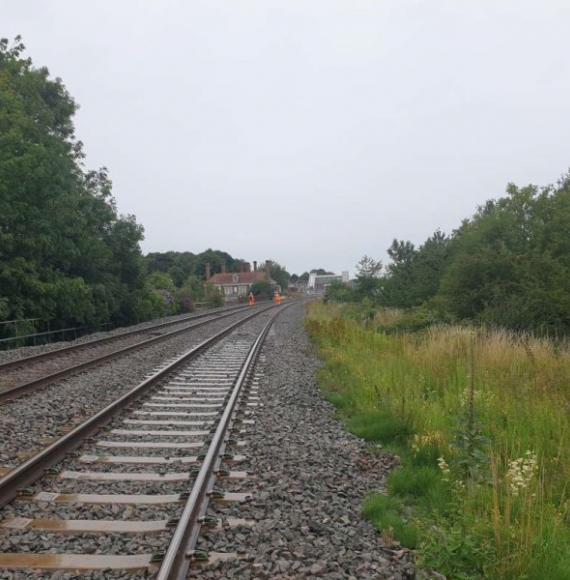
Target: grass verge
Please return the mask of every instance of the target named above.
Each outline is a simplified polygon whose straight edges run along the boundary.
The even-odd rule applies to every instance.
[[[368,441],[377,442],[400,456],[403,465],[389,476],[386,495],[373,495],[364,503],[363,512],[383,533],[418,551],[420,566],[446,574],[450,578],[545,579],[570,580],[570,449],[567,443],[570,429],[570,351],[568,347],[522,335],[461,327],[431,327],[415,332],[386,332],[389,316],[377,316],[377,322],[362,324],[354,308],[312,303],[307,310],[306,327],[326,364],[317,377],[326,396],[336,405],[349,430]]]

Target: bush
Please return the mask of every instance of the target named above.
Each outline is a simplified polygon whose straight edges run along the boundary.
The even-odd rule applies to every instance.
[[[250,290],[257,298],[271,299],[273,295],[274,288],[269,282],[265,281],[255,282],[251,287]]]

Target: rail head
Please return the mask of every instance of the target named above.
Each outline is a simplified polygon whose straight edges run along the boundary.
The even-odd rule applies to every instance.
[[[208,499],[207,494],[215,479],[215,467],[218,462],[237,402],[250,374],[254,367],[266,337],[272,325],[279,314],[292,304],[287,304],[279,309],[264,326],[250,349],[233,386],[231,394],[215,432],[201,467],[197,475],[173,536],[156,577],[157,580],[183,580],[186,576],[191,564],[191,555],[196,543],[200,526],[200,519],[206,510]]]
[[[258,310],[233,323],[178,357],[166,367],[158,371],[91,417],[38,453],[5,475],[0,478],[0,509],[16,497],[19,490],[42,477],[45,471],[56,464],[68,454],[76,449],[87,438],[91,436],[125,408],[162,381],[174,371],[215,344],[231,332],[248,321],[275,307],[271,306]]]

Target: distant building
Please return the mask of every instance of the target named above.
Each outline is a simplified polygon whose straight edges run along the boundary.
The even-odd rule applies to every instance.
[[[307,285],[307,291],[310,293],[320,294],[324,293],[327,287],[336,282],[347,284],[349,283],[349,275],[348,271],[343,271],[341,275],[333,274],[318,274],[314,272],[310,273]]]
[[[216,287],[223,293],[225,301],[229,302],[238,300],[247,297],[253,284],[260,282],[267,282],[273,286],[277,283],[270,277],[270,263],[267,262],[264,270],[257,270],[257,262],[254,261],[254,270],[252,271],[249,263],[243,263],[241,272],[237,273],[229,272],[225,272],[225,266],[222,267],[222,272],[214,275],[208,278],[208,282],[212,284]]]

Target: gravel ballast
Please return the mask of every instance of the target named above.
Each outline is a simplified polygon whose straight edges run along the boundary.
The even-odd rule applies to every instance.
[[[57,438],[98,411],[143,380],[149,372],[221,330],[231,323],[246,316],[248,312],[242,312],[189,331],[183,334],[108,362],[103,366],[97,367],[50,385],[36,392],[0,405],[0,468],[13,468]]]
[[[253,384],[253,397],[259,397],[259,406],[246,407],[247,419],[255,419],[255,424],[247,425],[245,433],[234,434],[234,438],[246,443],[242,446],[230,446],[228,451],[246,456],[243,461],[227,468],[248,471],[254,476],[243,480],[219,479],[215,486],[225,491],[251,492],[253,500],[224,507],[210,505],[209,512],[221,518],[234,517],[252,520],[254,524],[213,532],[202,532],[197,548],[220,552],[240,552],[242,559],[191,570],[190,576],[202,578],[285,579],[305,578],[402,580],[415,577],[410,553],[392,544],[385,544],[379,534],[360,516],[362,501],[368,493],[382,489],[386,475],[395,463],[394,457],[373,455],[365,443],[347,432],[335,415],[334,407],[323,399],[315,382],[314,374],[320,365],[303,329],[303,305],[295,304],[281,313],[269,334],[261,355]],[[167,535],[105,536],[60,536],[59,546],[54,547],[52,534],[28,532],[14,533],[2,540],[2,551],[21,551],[96,553],[148,553],[164,549]],[[165,519],[176,514],[167,506],[93,506],[29,504],[19,501],[4,510],[3,516],[83,518]],[[72,483],[48,479],[34,484],[33,490],[102,491],[111,489],[113,493],[178,493],[188,484],[170,483],[147,484],[138,487],[129,482],[100,485],[82,482]],[[172,341],[159,347],[152,357],[146,352],[136,361],[133,354],[120,371],[125,380],[136,382],[151,368],[161,366],[175,355]],[[98,384],[97,405],[103,392],[113,400],[123,386],[120,379],[112,381],[114,373],[103,374],[94,380],[92,375],[105,372],[106,368],[85,374],[88,384],[81,392],[81,403],[88,399],[89,392]],[[1,578],[149,578],[149,573],[131,576],[120,572],[86,573],[79,576],[67,573],[41,574],[19,572],[5,576]],[[267,315],[261,315],[253,325],[244,326],[233,333],[237,347],[254,330],[258,332]],[[21,406],[17,417],[18,425],[34,426],[27,417],[26,406]],[[55,470],[80,468],[76,457],[70,457]],[[157,471],[147,466],[120,466],[121,471]],[[63,413],[60,404],[43,411],[45,422],[56,411]],[[109,429],[121,427],[122,418],[117,418],[106,430],[105,439],[112,439]],[[92,441],[82,453],[97,453]],[[73,406],[71,399],[66,402],[76,414],[82,405]],[[41,416],[41,406],[31,408],[37,418]],[[31,445],[33,441],[20,432],[21,439]],[[8,442],[7,430],[0,440]],[[194,455],[195,451],[185,451],[181,455]],[[89,468],[98,471],[105,468],[94,466]]]
[[[256,523],[252,528],[242,528],[202,536],[197,547],[207,550],[225,552],[243,550],[248,558],[196,571],[191,576],[203,578],[272,578],[386,579],[399,580],[415,576],[410,553],[393,545],[386,546],[371,525],[363,520],[360,512],[363,499],[368,493],[382,489],[386,475],[395,462],[392,456],[379,457],[371,454],[364,442],[347,432],[335,415],[335,408],[321,397],[313,376],[321,363],[315,355],[303,328],[303,307],[296,304],[277,319],[264,347],[264,362],[258,366],[261,373],[259,393],[263,406],[255,412],[256,423],[247,439],[250,444],[242,451],[256,479],[242,483],[224,484],[223,490],[254,491],[254,500],[244,505],[211,510],[212,515],[254,519]]]

